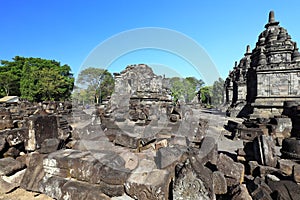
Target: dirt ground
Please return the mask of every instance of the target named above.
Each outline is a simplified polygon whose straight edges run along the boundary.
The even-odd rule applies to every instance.
[[[19,188],[8,194],[0,194],[0,200],[53,200],[53,199],[43,194],[36,193],[34,192],[30,192],[20,188]]]

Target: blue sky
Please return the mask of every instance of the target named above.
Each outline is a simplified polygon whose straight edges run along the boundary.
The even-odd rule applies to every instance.
[[[242,59],[247,44],[254,48],[258,35],[263,31],[268,19],[268,12],[274,9],[276,19],[282,26],[286,28],[294,41],[300,41],[300,28],[299,24],[300,14],[300,2],[296,1],[257,0],[247,1],[235,1],[231,0],[209,1],[190,0],[186,1],[172,0],[106,0],[91,1],[61,0],[42,1],[34,0],[19,1],[15,0],[0,0],[0,60],[11,60],[14,56],[37,57],[56,60],[71,66],[73,72],[76,76],[83,67],[86,60],[94,49],[102,43],[125,31],[147,27],[157,27],[176,31],[192,39],[205,50],[215,65],[221,77],[225,78],[236,60]],[[157,49],[146,49],[129,52],[112,61],[109,66],[93,66],[107,68],[112,72],[119,72],[129,64],[141,63],[152,64],[159,67],[163,66],[167,69],[171,68],[176,73],[182,76],[195,76],[203,79],[199,73],[194,71],[191,63],[171,53]]]

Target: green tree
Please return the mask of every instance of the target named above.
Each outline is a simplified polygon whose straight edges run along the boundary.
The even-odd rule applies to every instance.
[[[171,91],[173,97],[175,101],[179,99],[181,99],[185,101],[187,103],[191,102],[195,96],[197,92],[204,83],[201,79],[199,80],[198,80],[194,77],[181,78],[177,77],[174,77],[170,79]]]
[[[20,81],[20,85],[21,97],[28,100],[32,101],[55,100],[65,100],[70,99],[71,93],[73,89],[74,83],[74,79],[71,73],[71,68],[67,65],[60,65],[60,63],[54,60],[50,60],[38,58],[26,58],[22,70],[22,76]]]
[[[21,96],[20,89],[20,79],[22,75],[22,69],[25,59],[25,58],[17,56],[11,61],[1,60],[0,73],[0,96],[9,95]]]
[[[212,90],[212,86],[205,86],[200,89],[201,99],[202,103],[210,105],[211,103]]]
[[[221,78],[218,79],[218,80],[214,82],[212,89],[212,104],[216,106],[217,106],[223,103],[224,91],[224,80]]]
[[[77,83],[78,85],[87,90],[86,93],[91,95],[91,97],[95,99],[97,104],[102,102],[103,99],[111,95],[114,89],[114,80],[112,75],[107,70],[98,68],[89,67],[81,71],[78,76]]]
[[[184,99],[183,92],[184,94],[184,85],[182,79],[178,77],[173,77],[170,79],[170,83],[171,89],[170,87],[172,98],[173,96],[174,101],[181,100],[179,99]]]

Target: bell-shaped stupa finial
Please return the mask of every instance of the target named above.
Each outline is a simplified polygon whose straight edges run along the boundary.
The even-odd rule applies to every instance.
[[[274,11],[270,11],[269,14],[269,23],[271,23],[275,22],[275,16]]]

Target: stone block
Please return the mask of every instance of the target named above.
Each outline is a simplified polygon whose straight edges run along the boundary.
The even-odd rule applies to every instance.
[[[213,183],[214,193],[219,195],[220,194],[226,194],[227,192],[227,182],[223,173],[219,171],[215,171],[214,173],[213,171]]]
[[[127,194],[133,198],[136,199],[162,200],[167,200],[169,195],[169,186],[171,182],[171,175],[169,171],[167,170],[162,170],[156,169],[149,171],[144,171],[144,172],[139,169],[135,170],[135,172],[134,170],[128,179],[125,184],[125,189]]]
[[[245,171],[244,166],[243,164],[234,162],[230,157],[222,153],[221,153],[217,162],[217,166],[218,170],[224,174],[226,178],[227,184],[229,186],[233,186],[238,185],[243,182],[244,175]]]
[[[281,159],[278,161],[279,165],[279,169],[285,174],[289,176],[292,175],[293,171],[293,168],[296,163],[291,160],[285,159]]]
[[[4,158],[0,159],[0,176],[6,175],[4,176],[6,176],[14,174],[14,173],[23,169],[24,169],[25,165],[22,163],[10,157],[6,157],[8,158]]]
[[[15,158],[19,155],[20,151],[16,148],[14,147],[10,147],[3,155],[3,157],[10,157]]]
[[[242,184],[238,186],[238,191],[232,196],[232,200],[252,200],[252,198],[249,193],[245,184]]]
[[[162,169],[166,168],[172,165],[173,166],[174,166],[179,162],[181,162],[181,159],[184,153],[185,153],[182,149],[175,147],[165,147],[161,148],[157,151],[155,160],[157,167],[157,168]]]
[[[203,199],[207,200],[211,199],[215,199],[214,187],[213,182],[213,173],[201,163],[199,163],[195,157],[190,157],[186,162],[178,164],[176,167],[176,177],[173,184],[173,192],[172,192],[174,200],[187,199]]]
[[[264,134],[263,130],[260,128],[239,128],[238,130],[238,134],[240,138],[241,139],[246,140],[253,141],[256,137]]]
[[[61,199],[65,199],[80,200],[84,199],[93,200],[99,200],[97,199],[106,200],[110,200],[110,197],[102,193],[96,185],[91,185],[83,182],[73,181],[69,181],[63,185],[61,191],[62,189],[62,194]]]
[[[299,164],[295,164],[297,165],[294,165],[293,170],[293,177],[295,182],[300,183],[300,165]]]
[[[21,181],[25,173],[25,170],[27,169],[22,169],[24,170],[19,171],[14,174],[10,176],[1,176],[0,179],[0,193],[7,193],[20,186]]]
[[[300,196],[300,186],[296,183],[293,181],[289,180],[285,180],[275,181],[268,179],[266,179],[268,185],[272,192],[271,195],[273,199],[298,199]]]
[[[45,174],[43,164],[43,160],[45,156],[45,155],[40,154],[36,153],[33,153],[29,155],[29,165],[28,165],[25,173],[21,182],[20,187],[27,190],[31,191],[40,192],[40,190],[39,185]]]
[[[135,149],[138,147],[139,141],[140,139],[135,135],[131,136],[131,135],[124,133],[120,133],[122,134],[117,134],[115,138],[115,144],[116,144],[127,147]]]
[[[259,165],[257,161],[250,161],[248,162],[249,170],[249,174],[255,176],[259,175],[256,173],[258,173],[257,168],[258,170]]]
[[[212,137],[207,136],[205,137],[204,137],[201,144],[200,149],[196,154],[195,156],[198,161],[203,164],[207,163],[208,161],[212,163],[212,164],[216,164],[218,158],[217,147],[218,149],[216,140]]]
[[[51,139],[46,139],[41,143],[41,147],[39,151],[41,153],[47,154],[55,151],[59,149],[59,147],[60,143],[61,143],[59,139],[55,138],[49,138]]]
[[[262,135],[258,137],[257,137],[254,144],[255,157],[259,164],[264,165],[270,166],[272,167],[276,167],[277,163],[277,160],[275,148],[275,144],[271,136],[268,136]]]
[[[39,192],[46,194],[46,195],[55,199],[62,199],[62,193],[63,195],[62,189],[64,185],[65,184],[69,181],[68,180],[61,177],[55,176],[50,176],[45,174],[41,180],[39,181],[38,186]],[[73,189],[77,190],[79,189],[75,188]]]
[[[47,139],[54,138],[58,138],[58,120],[57,116],[53,115],[50,115],[45,114],[41,115],[34,115],[29,118],[27,122],[28,130],[28,138],[26,138],[25,143],[25,149],[29,151],[33,151],[40,148],[43,141]]]

